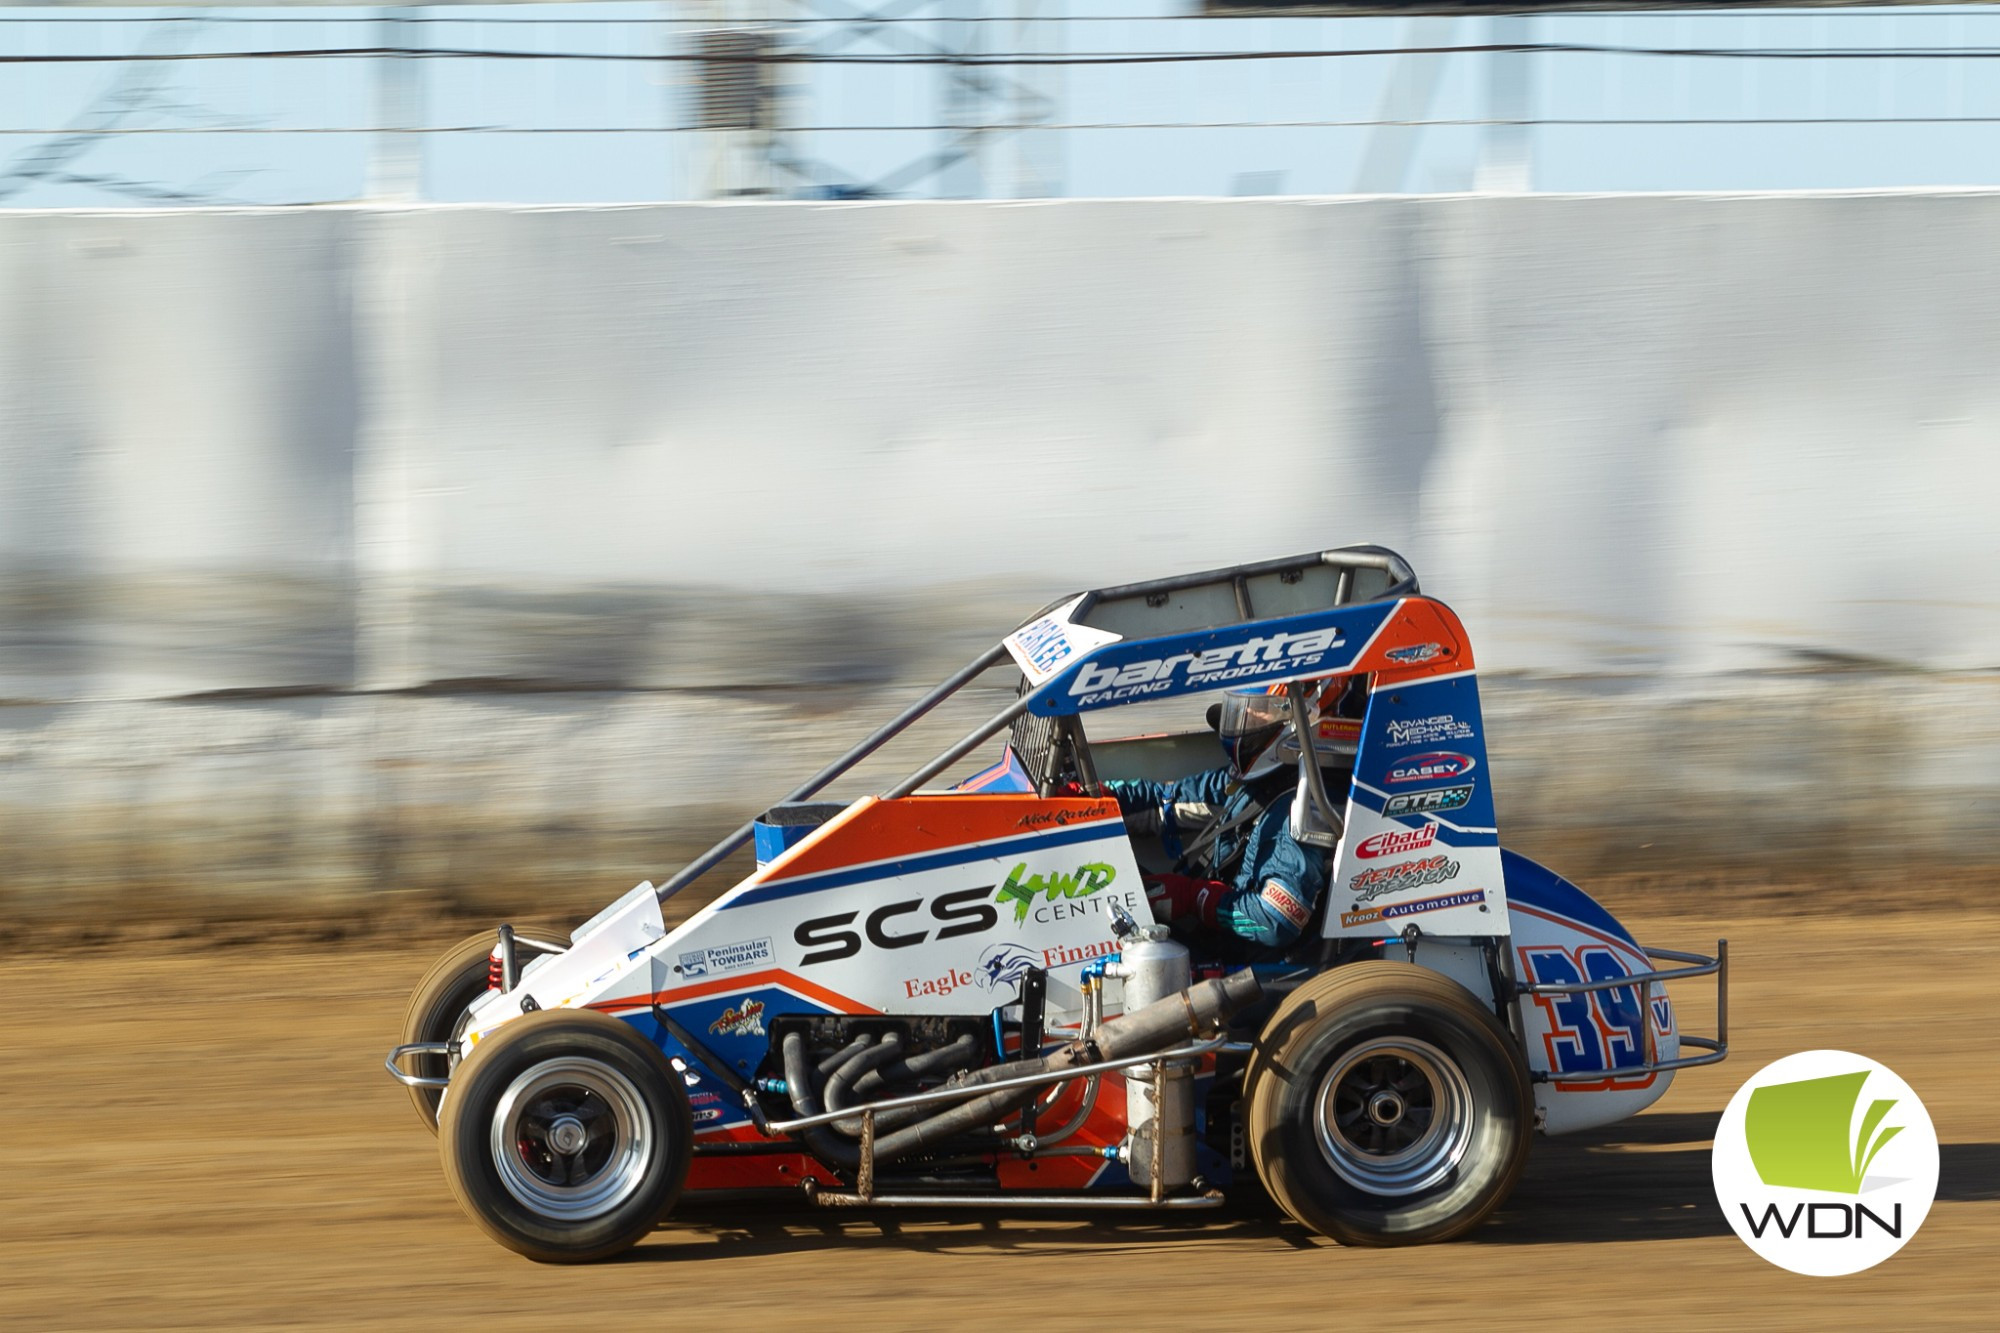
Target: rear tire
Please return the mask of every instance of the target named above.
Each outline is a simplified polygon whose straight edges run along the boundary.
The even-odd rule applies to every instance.
[[[599,1260],[624,1251],[646,1236],[676,1201],[688,1173],[694,1133],[685,1083],[660,1051],[624,1022],[590,1010],[556,1009],[525,1014],[482,1040],[456,1070],[440,1119],[440,1146],[447,1183],[466,1213],[499,1244],[538,1262],[575,1263]]]
[[[488,959],[497,942],[496,927],[465,938],[446,951],[424,975],[413,991],[403,1018],[401,1044],[451,1041],[457,1037],[468,1006],[487,991]],[[409,1093],[423,1123],[435,1135],[442,1089],[410,1086]],[[441,1055],[413,1056],[404,1066],[409,1072],[429,1077],[449,1077],[450,1060]],[[547,921],[518,924],[515,933],[558,943],[567,943],[570,931]],[[523,949],[520,956],[523,965],[536,955]]]
[[[1246,1077],[1248,1138],[1259,1176],[1284,1211],[1308,1227],[1349,1245],[1392,1246],[1451,1240],[1483,1221],[1509,1195],[1526,1163],[1534,1108],[1525,1064],[1494,1014],[1464,987],[1440,974],[1408,964],[1372,960],[1349,964],[1314,978],[1285,998],[1257,1040]]]

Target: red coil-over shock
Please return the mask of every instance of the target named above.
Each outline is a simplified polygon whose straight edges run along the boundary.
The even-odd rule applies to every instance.
[[[504,969],[500,951],[497,945],[489,955],[487,974],[487,990],[492,991],[502,990],[504,986]]]

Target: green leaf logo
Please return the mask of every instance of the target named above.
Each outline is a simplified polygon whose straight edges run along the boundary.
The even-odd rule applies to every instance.
[[[1878,1129],[1896,1100],[1876,1099],[1869,1106],[1851,1143],[1848,1136],[1855,1107],[1869,1072],[1865,1071],[1758,1087],[1752,1091],[1745,1116],[1744,1131],[1752,1163],[1765,1185],[1856,1195],[1876,1154],[1902,1131],[1902,1125]]]

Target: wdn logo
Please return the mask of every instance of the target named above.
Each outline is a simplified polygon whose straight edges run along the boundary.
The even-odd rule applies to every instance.
[[[1915,1091],[1884,1066],[1848,1052],[1817,1051],[1786,1057],[1760,1071],[1736,1093],[1718,1126],[1711,1164],[1717,1196],[1736,1234],[1763,1258],[1806,1275],[1842,1275],[1875,1266],[1902,1247],[1920,1226],[1934,1198],[1940,1165],[1935,1131]]]

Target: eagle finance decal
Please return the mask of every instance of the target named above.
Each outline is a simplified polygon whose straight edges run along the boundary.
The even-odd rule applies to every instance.
[[[1940,1154],[1935,1128],[1914,1089],[1884,1065],[1863,1056],[1836,1050],[1815,1050],[1781,1058],[1754,1074],[1733,1097],[1716,1128],[1711,1162],[1715,1193],[1732,1229],[1760,1258],[1807,1276],[1839,1276],[1862,1271],[1889,1259],[1914,1237],[1934,1202],[1940,1175]]]

